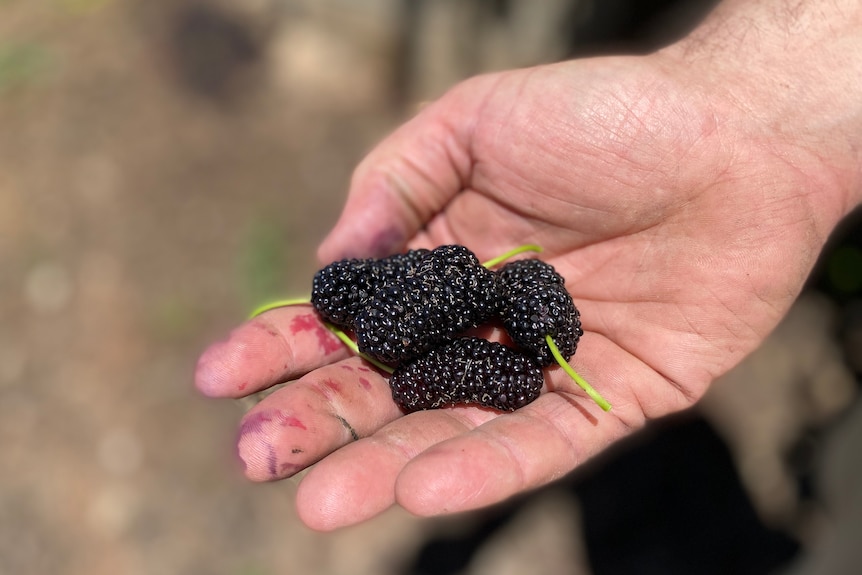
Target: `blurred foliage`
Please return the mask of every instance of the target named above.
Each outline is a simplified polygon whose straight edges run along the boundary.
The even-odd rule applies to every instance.
[[[242,302],[249,310],[264,301],[285,297],[285,271],[290,255],[289,243],[285,237],[282,223],[267,216],[255,216],[248,224],[239,252],[240,284]]]
[[[30,43],[4,43],[0,40],[0,95],[13,89],[29,84],[44,74],[49,67],[50,59],[48,52],[44,47]]]
[[[202,319],[200,310],[193,300],[178,293],[168,298],[153,303],[147,316],[151,334],[156,341],[176,343],[192,337],[197,333]]]

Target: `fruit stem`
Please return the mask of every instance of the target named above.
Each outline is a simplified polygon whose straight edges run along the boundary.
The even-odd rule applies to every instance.
[[[563,357],[555,343],[550,335],[546,335],[545,339],[555,359],[560,366],[587,394],[591,398],[605,411],[610,411],[612,406],[584,379],[579,375]]]
[[[506,260],[507,260],[521,253],[528,252],[535,252],[539,253],[544,250],[541,246],[534,244],[526,244],[515,248],[499,256],[485,262],[482,265],[487,268],[491,268]]]
[[[364,359],[379,369],[387,373],[392,374],[394,370],[391,367],[360,351],[356,343],[342,330],[336,326],[324,321],[324,325],[340,339],[355,354]]]
[[[252,319],[266,312],[277,308],[310,303],[310,298],[294,298],[288,299],[277,300],[263,304],[254,309],[249,315],[248,319]]]

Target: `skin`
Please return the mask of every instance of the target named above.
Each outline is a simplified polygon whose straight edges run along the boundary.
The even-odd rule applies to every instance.
[[[650,56],[586,59],[478,77],[460,84],[382,141],[356,169],[343,215],[319,249],[321,263],[349,256],[379,256],[406,248],[453,243],[468,245],[483,261],[525,242],[544,246],[544,258],[559,270],[581,311],[585,334],[571,363],[614,407],[604,414],[560,369],[548,369],[546,393],[530,405],[509,415],[471,406],[403,415],[392,402],[385,376],[339,346],[306,305],[276,309],[244,324],[200,356],[195,385],[210,397],[239,397],[284,381],[293,382],[266,398],[244,417],[238,442],[239,457],[252,481],[285,478],[315,463],[299,484],[296,507],[302,520],[313,529],[328,530],[364,521],[396,503],[422,517],[483,507],[557,479],[647,421],[692,406],[715,379],[730,370],[765,339],[793,303],[832,229],[860,200],[860,80],[862,7],[855,1],[726,1],[689,38]]]

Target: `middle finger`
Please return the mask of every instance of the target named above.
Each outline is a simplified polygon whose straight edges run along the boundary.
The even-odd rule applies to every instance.
[[[243,417],[237,444],[239,457],[244,465],[246,477],[258,481],[268,481],[288,477],[309,466],[339,447],[372,433],[387,423],[401,416],[402,412],[393,401],[387,379],[360,358],[352,357],[315,370],[267,396]]]

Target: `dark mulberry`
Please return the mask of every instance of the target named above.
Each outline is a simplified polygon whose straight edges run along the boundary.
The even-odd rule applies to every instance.
[[[483,267],[474,254],[462,246],[442,246],[433,250],[420,259],[404,277],[387,285],[376,293],[356,317],[355,328],[358,349],[384,362],[393,363],[416,357],[470,329],[483,323],[495,314],[497,309],[496,274]]]
[[[341,327],[352,329],[357,315],[380,289],[410,273],[418,261],[428,254],[429,250],[419,249],[381,259],[345,259],[330,264],[320,270],[315,274],[312,284],[311,301],[318,313],[326,320]]]
[[[550,264],[538,259],[533,258],[513,261],[505,264],[497,272],[502,284],[516,290],[530,287],[540,284],[553,284],[564,285],[565,279]]]
[[[553,365],[555,360],[544,338],[549,334],[559,349],[562,356],[567,360],[575,353],[579,339],[583,334],[579,313],[564,285],[566,280],[550,265],[535,258],[508,263],[499,270],[500,316],[506,331],[517,345],[535,355],[541,366]]]
[[[542,369],[533,358],[516,350],[498,343],[472,337],[465,337],[454,340],[396,368],[389,381],[394,401],[403,409],[409,412],[459,404],[476,404],[504,411],[513,411],[533,401],[539,396],[543,383]]]

